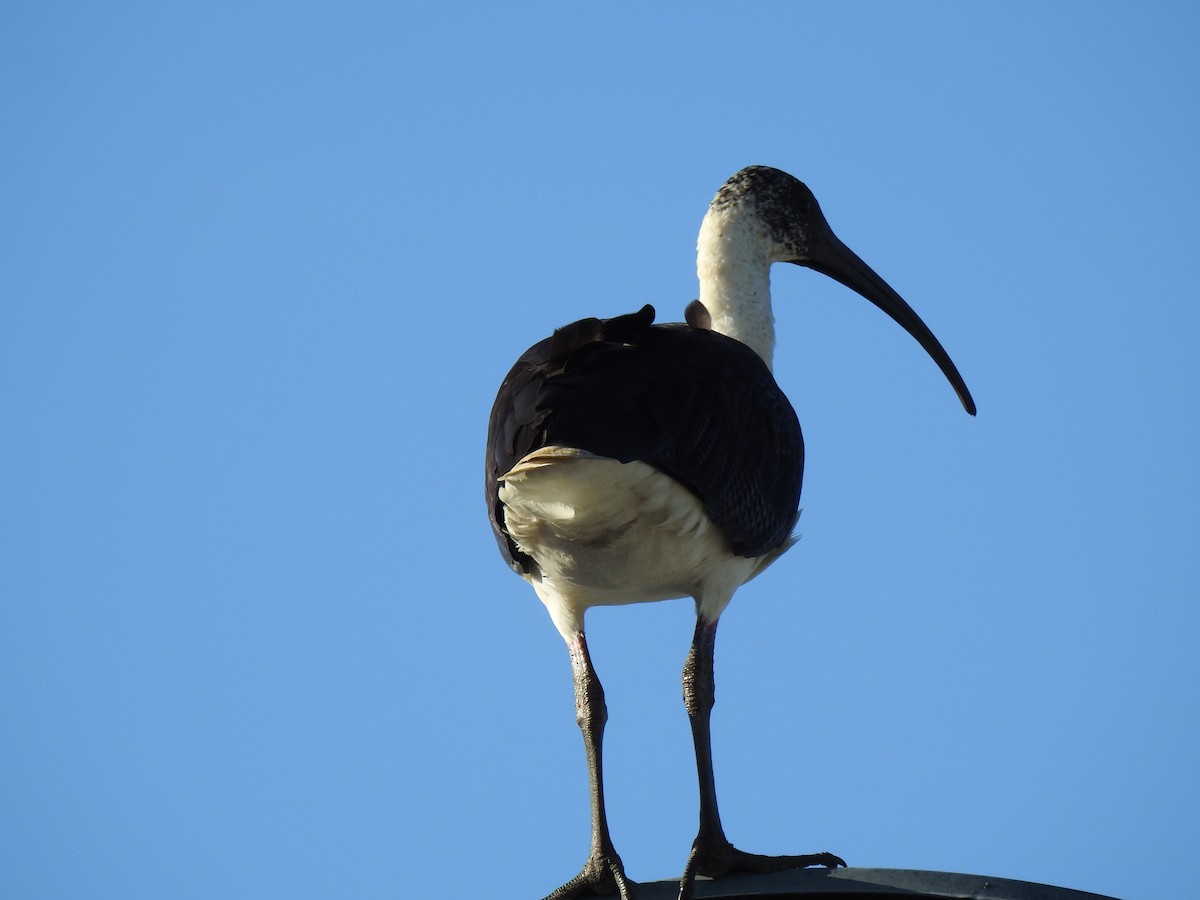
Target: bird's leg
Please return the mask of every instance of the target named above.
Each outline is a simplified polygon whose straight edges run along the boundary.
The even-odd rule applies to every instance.
[[[680,885],[679,900],[691,900],[695,875],[718,877],[733,871],[773,871],[819,865],[833,868],[846,865],[839,857],[829,853],[783,856],[772,856],[747,853],[736,848],[726,838],[720,819],[717,803],[711,751],[710,718],[715,699],[715,687],[713,663],[717,623],[698,615],[694,638],[683,671],[683,695],[693,734],[696,755],[700,798],[700,825]]]
[[[568,642],[574,681],[577,721],[582,732],[589,774],[592,833],[589,857],[579,875],[547,896],[544,900],[568,900],[590,894],[619,894],[620,900],[632,900],[631,882],[626,878],[622,862],[611,841],[604,805],[602,768],[602,736],[607,717],[603,688],[592,665],[583,632],[578,632]]]

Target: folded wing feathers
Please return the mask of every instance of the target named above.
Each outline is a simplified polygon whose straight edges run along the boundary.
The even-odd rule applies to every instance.
[[[795,413],[765,364],[747,346],[715,332],[680,324],[653,326],[654,311],[648,305],[638,312],[608,320],[584,319],[558,329],[553,336],[531,347],[512,369],[500,389],[489,426],[487,489],[498,544],[514,568],[527,570],[521,554],[504,530],[497,480],[531,452],[552,445],[576,448],[624,462],[641,460],[676,479],[701,500],[709,516],[725,532],[738,556],[760,556],[782,547],[794,525],[803,469],[803,441]]]

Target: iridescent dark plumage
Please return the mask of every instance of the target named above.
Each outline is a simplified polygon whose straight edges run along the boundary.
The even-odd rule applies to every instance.
[[[625,463],[640,459],[679,482],[696,495],[715,524],[726,534],[737,556],[758,557],[781,547],[795,524],[803,473],[804,449],[800,426],[792,406],[761,359],[744,344],[720,334],[681,323],[653,325],[654,309],[647,305],[637,313],[604,320],[589,318],[567,325],[523,354],[504,380],[490,418],[485,486],[492,524],[502,554],[517,572],[528,573],[532,561],[516,547],[506,529],[496,487],[499,478],[527,454],[548,445],[570,446]]]

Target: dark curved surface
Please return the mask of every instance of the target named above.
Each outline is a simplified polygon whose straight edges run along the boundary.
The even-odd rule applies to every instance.
[[[766,874],[729,875],[718,880],[696,879],[695,900],[755,900],[759,898],[814,900],[825,898],[865,900],[926,897],[931,898],[958,898],[962,900],[1116,900],[1108,896],[1044,884],[987,876],[919,870],[860,868],[802,869]],[[638,884],[637,900],[676,900],[679,886],[677,880]]]

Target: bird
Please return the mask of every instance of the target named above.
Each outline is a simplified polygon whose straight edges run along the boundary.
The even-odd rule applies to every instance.
[[[699,788],[699,827],[680,881],[679,899],[689,900],[696,875],[719,877],[731,872],[846,865],[832,852],[773,857],[744,851],[727,840],[718,809],[711,751],[710,714],[714,704],[714,648],[718,621],[738,588],[765,570],[794,545],[804,467],[804,442],[796,412],[772,374],[775,335],[769,276],[773,263],[799,264],[831,277],[876,305],[915,338],[949,381],[966,412],[975,416],[975,402],[946,350],[909,304],[834,234],[809,187],[785,171],[757,164],[738,171],[719,188],[702,220],[697,241],[698,299],[687,305],[684,322],[656,324],[653,306],[610,318],[586,318],[564,326],[523,352],[501,383],[489,418],[485,471],[486,502],[496,543],[507,565],[531,585],[567,646],[588,771],[592,834],[589,854],[580,872],[544,899],[561,900],[602,893],[634,900],[636,892],[610,836],[604,798],[602,739],[607,716],[604,691],[589,654],[583,621],[588,608],[691,597],[697,620],[682,674],[684,703],[692,731]]]

